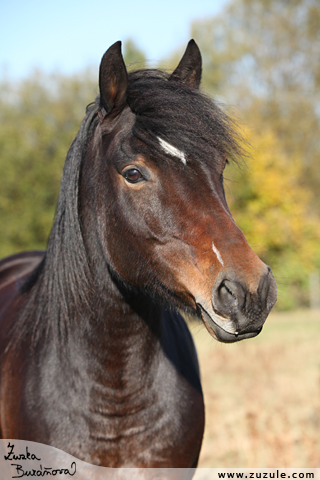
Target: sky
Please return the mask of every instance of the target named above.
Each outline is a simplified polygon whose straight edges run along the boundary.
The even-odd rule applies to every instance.
[[[229,0],[159,0],[155,2],[150,0],[9,0],[0,0],[0,76],[6,75],[10,78],[19,79],[27,76],[36,67],[49,73],[57,71],[68,74],[74,73],[88,66],[97,67],[105,50],[116,41],[132,38],[141,49],[146,53],[148,61],[152,64],[164,59],[178,47],[185,47],[190,38],[190,25],[192,20],[213,16],[220,12]]]

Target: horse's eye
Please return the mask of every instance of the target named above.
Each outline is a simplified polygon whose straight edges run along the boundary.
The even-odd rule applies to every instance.
[[[124,177],[129,183],[136,183],[140,181],[143,177],[139,170],[135,168],[131,168],[122,173]]]

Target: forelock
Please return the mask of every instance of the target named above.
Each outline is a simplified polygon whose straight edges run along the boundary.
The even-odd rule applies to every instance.
[[[164,145],[159,143],[159,138],[164,142],[183,154],[188,158],[200,158],[211,163],[216,153],[231,158],[235,158],[242,154],[241,140],[233,121],[214,101],[197,90],[175,80],[170,80],[167,73],[157,70],[141,70],[129,73],[129,83],[127,99],[130,108],[136,116],[136,120],[133,133],[152,147],[158,149]]]

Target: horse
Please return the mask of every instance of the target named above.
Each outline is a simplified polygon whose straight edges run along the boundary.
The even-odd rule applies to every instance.
[[[34,441],[58,448],[86,462],[104,467],[187,468],[197,466],[204,430],[204,404],[196,350],[183,315],[189,313],[199,318],[213,338],[226,343],[254,337],[259,334],[277,296],[276,284],[270,268],[258,258],[235,223],[228,208],[223,187],[223,173],[227,163],[241,153],[241,142],[231,119],[213,100],[200,92],[202,65],[201,52],[192,39],[172,74],[156,69],[143,69],[128,73],[121,52],[121,41],[112,45],[102,57],[99,74],[99,96],[87,108],[85,117],[66,157],[56,212],[46,252],[36,251],[19,253],[0,261],[0,316],[1,328],[0,351],[0,438]]]

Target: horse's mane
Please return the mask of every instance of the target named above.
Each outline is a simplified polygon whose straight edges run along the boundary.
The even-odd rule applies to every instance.
[[[14,327],[11,344],[15,344],[24,338],[26,334],[31,334],[34,343],[41,338],[43,332],[63,339],[66,335],[76,307],[89,307],[88,300],[88,293],[92,285],[90,281],[90,270],[81,229],[79,209],[79,182],[82,163],[89,144],[98,122],[98,116],[99,98],[93,104],[88,105],[86,116],[82,122],[78,133],[69,150],[65,161],[60,189],[55,216],[44,259],[21,287],[21,295],[28,296],[26,303]],[[53,321],[57,318],[58,322]]]
[[[34,344],[45,335],[49,335],[55,339],[57,344],[66,337],[74,319],[76,310],[90,308],[89,296],[93,286],[89,263],[83,238],[79,208],[79,188],[81,168],[89,144],[98,123],[99,97],[87,109],[87,113],[81,125],[77,136],[70,148],[66,158],[55,217],[44,259],[21,288],[21,295],[26,297],[26,302],[14,327],[9,345],[18,342],[29,334]],[[141,70],[130,73],[127,100],[129,107],[137,117],[131,133],[142,140],[159,159],[166,157],[159,147],[159,137],[175,146],[189,157],[214,164],[217,152],[221,155],[235,156],[242,152],[232,121],[213,101],[196,90],[174,80],[169,81],[169,75],[158,70]]]

